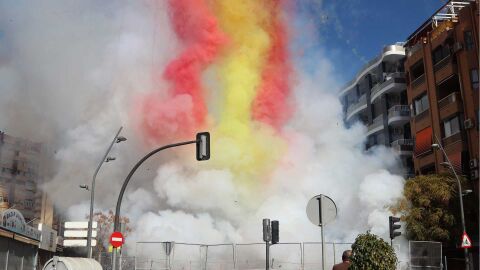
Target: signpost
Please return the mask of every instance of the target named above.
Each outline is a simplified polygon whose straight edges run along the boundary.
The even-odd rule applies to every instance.
[[[309,200],[306,211],[309,219],[313,224],[318,226],[321,228],[322,250],[322,269],[324,270],[326,269],[325,258],[325,251],[324,226],[328,223],[336,219],[337,213],[337,209],[335,204],[333,200],[325,195],[321,194],[316,196]]]
[[[79,221],[77,222],[71,221],[63,223],[65,230],[63,235],[64,239],[64,247],[88,247],[87,235],[88,237],[88,221]],[[93,230],[91,236],[91,245],[90,249],[95,246],[96,246],[97,228],[98,225],[97,222],[92,222],[92,226]]]

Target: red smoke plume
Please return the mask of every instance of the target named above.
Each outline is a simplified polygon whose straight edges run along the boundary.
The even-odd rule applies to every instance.
[[[280,9],[281,7],[281,0],[271,0],[269,4],[272,14],[272,24],[269,32],[272,40],[272,44],[265,67],[262,74],[262,81],[257,95],[253,105],[253,118],[258,121],[268,124],[278,130],[283,126],[290,117],[292,113],[292,108],[288,101],[290,93],[290,83],[291,65],[289,61],[289,56],[287,50],[287,32],[281,17]]]
[[[173,137],[177,138],[187,136],[191,137],[204,124],[207,112],[204,96],[204,90],[201,83],[201,73],[215,58],[226,39],[218,27],[216,19],[209,9],[206,0],[169,0],[172,24],[178,37],[185,49],[178,57],[168,64],[162,76],[171,83],[169,98],[163,99],[156,93],[149,93],[143,100],[140,106],[141,127],[149,142],[155,142]]]

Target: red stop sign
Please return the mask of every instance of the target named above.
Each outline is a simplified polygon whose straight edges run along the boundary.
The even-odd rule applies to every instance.
[[[113,247],[117,248],[122,246],[124,242],[124,236],[119,232],[113,232],[110,238],[110,243]]]

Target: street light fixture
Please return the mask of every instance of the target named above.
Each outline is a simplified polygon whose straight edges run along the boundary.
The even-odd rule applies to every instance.
[[[89,217],[88,223],[87,240],[87,246],[88,258],[92,258],[92,250],[91,241],[92,231],[93,215],[94,201],[95,183],[96,177],[100,169],[104,162],[108,162],[116,159],[113,157],[108,157],[108,155],[112,148],[115,143],[119,143],[128,140],[124,137],[119,135],[123,127],[120,127],[114,138],[109,146],[97,168],[93,176],[91,186],[90,212]]]
[[[118,136],[116,140],[116,143],[118,143],[128,140],[123,136]]]
[[[79,185],[79,187],[88,191],[89,191],[89,186],[87,185]]]
[[[439,163],[441,164],[439,165],[443,165],[448,167],[453,173],[457,181],[459,198],[460,206],[461,221],[462,225],[463,233],[466,233],[465,219],[464,214],[463,200],[461,183],[459,178],[456,172],[445,151],[443,147],[438,139],[434,133],[434,137],[437,142],[437,143],[432,144],[432,148],[435,149],[440,149],[446,160],[446,162]],[[464,248],[465,263],[466,269],[467,269],[474,270],[470,268],[468,249]]]

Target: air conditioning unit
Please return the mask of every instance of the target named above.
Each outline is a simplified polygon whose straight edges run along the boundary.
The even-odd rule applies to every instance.
[[[474,169],[478,167],[478,161],[475,157],[474,159],[470,159],[469,165],[470,167],[470,169]]]
[[[473,120],[469,118],[464,121],[464,125],[465,129],[470,129],[474,127],[474,122],[472,121]]]
[[[478,170],[473,170],[470,172],[470,176],[471,180],[478,179],[479,177],[479,175]]]
[[[462,43],[458,42],[456,42],[453,46],[453,53],[457,53],[459,51],[463,49],[463,47]]]

